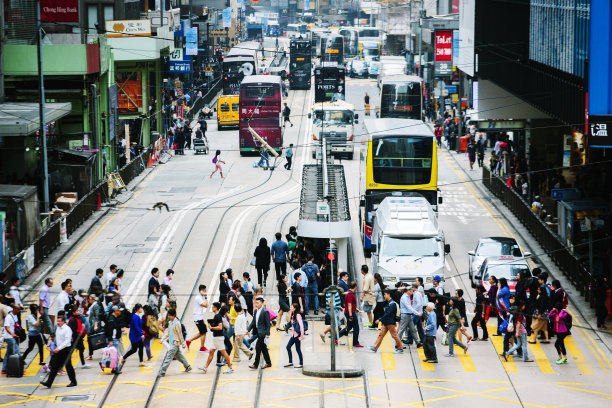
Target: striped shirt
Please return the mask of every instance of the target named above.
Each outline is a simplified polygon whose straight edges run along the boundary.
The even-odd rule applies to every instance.
[[[338,292],[335,292],[334,295],[335,310],[340,310],[341,308],[341,300],[340,296]],[[329,306],[331,296],[331,292],[326,292],[326,305]]]

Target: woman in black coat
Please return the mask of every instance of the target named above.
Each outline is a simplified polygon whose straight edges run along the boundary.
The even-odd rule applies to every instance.
[[[223,304],[227,304],[227,295],[230,291],[230,287],[228,281],[228,276],[226,271],[220,273],[219,294],[219,302]]]
[[[265,287],[268,275],[268,271],[270,270],[271,254],[270,249],[267,244],[267,240],[262,237],[259,242],[259,244],[256,248],[254,252],[255,262],[255,266],[257,271],[258,283],[259,286],[262,286],[262,277],[263,279],[263,286]]]

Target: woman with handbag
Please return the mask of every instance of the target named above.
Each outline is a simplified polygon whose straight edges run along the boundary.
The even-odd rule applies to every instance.
[[[92,338],[95,334],[104,332],[103,325],[104,311],[104,307],[101,300],[103,296],[97,297],[92,293],[89,297],[89,308],[87,313],[88,317],[89,326],[88,339],[91,343]],[[88,356],[85,360],[92,360],[94,349],[91,345],[88,350]]]
[[[290,320],[292,332],[286,347],[288,354],[289,362],[283,367],[292,367],[299,368],[303,367],[303,356],[301,350],[301,342],[304,338],[304,327],[299,304],[293,302],[290,312]],[[294,365],[292,361],[292,353],[291,349],[294,344],[299,358],[299,365]]]
[[[539,286],[537,290],[534,313],[534,319],[532,323],[532,335],[528,342],[531,344],[535,344],[539,332],[543,332],[545,338],[540,342],[546,344],[550,343],[548,332],[548,322],[549,300],[545,286]]]
[[[261,237],[259,243],[254,252],[255,263],[255,267],[257,271],[258,285],[261,286],[265,286],[270,268],[271,258],[270,251],[270,247],[268,247],[266,238]]]

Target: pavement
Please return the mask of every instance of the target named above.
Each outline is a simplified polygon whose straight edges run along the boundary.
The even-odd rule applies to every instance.
[[[55,297],[60,282],[70,276],[76,288],[86,288],[97,266],[107,269],[114,262],[126,271],[121,290],[127,305],[145,301],[146,285],[152,266],[176,271],[173,285],[178,301],[178,314],[191,336],[195,331],[192,316],[192,296],[201,282],[208,286],[210,298],[217,298],[218,273],[231,265],[239,279],[243,270],[255,275],[249,259],[260,236],[271,242],[273,234],[297,223],[302,164],[311,161],[308,115],[311,91],[290,91],[288,99],[295,127],[285,129],[284,144],[296,144],[294,167],[288,172],[280,165],[272,172],[251,167],[256,158],[239,156],[237,130],[218,131],[214,119],[208,122],[210,149],[221,149],[225,179],[209,176],[214,167],[210,155],[195,155],[190,151],[152,169],[127,202],[98,215],[98,220],[48,272],[57,281],[51,293]],[[579,297],[570,290],[571,309],[576,317],[574,334],[568,339],[569,365],[556,366],[553,344],[529,344],[529,353],[535,360],[532,364],[510,358],[506,363],[497,356],[502,344],[498,336],[487,342],[474,342],[466,355],[446,359],[446,348],[437,343],[438,364],[423,363],[423,350],[410,347],[402,354],[395,354],[388,335],[377,353],[351,347],[352,335],[338,349],[338,366],[364,367],[367,378],[320,379],[304,376],[299,369],[282,367],[287,363],[286,334],[272,330],[270,341],[272,368],[260,372],[250,370],[245,356],[236,366],[236,373],[216,376],[214,364],[206,375],[195,368],[203,365],[208,353],[199,353],[195,342],[185,356],[195,370],[186,374],[178,362],[173,362],[152,396],[149,407],[204,404],[208,406],[331,407],[452,406],[607,407],[612,396],[609,385],[612,379],[612,354],[607,344],[588,328],[592,319]],[[540,254],[527,233],[478,188],[478,173],[466,171],[464,156],[439,149],[439,184],[444,200],[438,219],[452,248],[447,260],[446,289],[463,288],[469,313],[474,297],[467,278],[467,251],[473,249],[480,235],[515,235],[522,246]],[[116,407],[145,407],[165,351],[157,340],[152,345],[153,362],[141,368],[135,355],[130,358],[103,402],[111,377],[94,368],[100,359],[100,352],[94,352],[93,369],[77,368],[78,387],[66,389],[67,377],[59,377],[50,391],[37,386],[43,374],[34,355],[29,355],[24,378],[2,378],[0,385],[0,406],[39,407],[53,406]],[[357,215],[359,196],[359,160],[343,160],[353,222],[353,265],[370,263],[362,254]],[[324,329],[322,320],[312,320],[302,348],[306,364],[327,364],[330,360],[329,338],[322,342],[318,334]],[[377,97],[376,81],[347,80],[347,100],[363,110],[363,95],[366,90],[374,101]],[[265,294],[271,308],[277,308],[277,292],[270,276]],[[362,328],[359,342],[366,346],[373,344],[378,330]],[[151,210],[153,204],[160,201],[167,203],[171,211]],[[356,148],[360,148],[364,137],[361,123],[356,134]],[[544,255],[535,260],[545,266]],[[127,348],[129,342],[126,335],[122,340]],[[209,335],[205,345],[213,345]],[[76,354],[72,361],[78,366]]]

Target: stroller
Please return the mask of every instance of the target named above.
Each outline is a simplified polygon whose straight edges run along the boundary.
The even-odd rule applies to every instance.
[[[205,153],[203,154],[207,154],[209,153],[209,149],[207,141],[205,138],[194,138],[192,142],[193,142],[193,146],[194,154],[198,154],[201,152]]]

